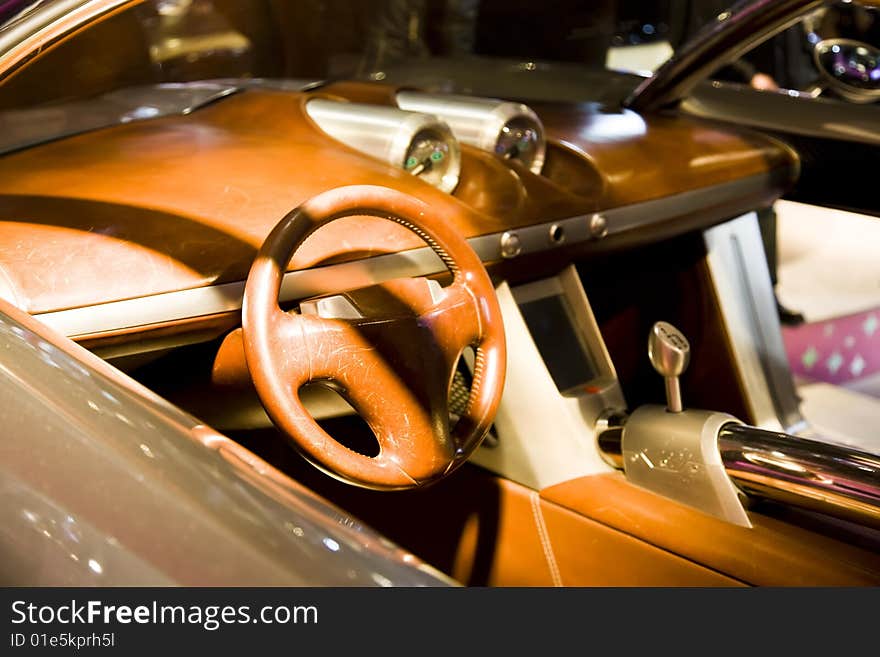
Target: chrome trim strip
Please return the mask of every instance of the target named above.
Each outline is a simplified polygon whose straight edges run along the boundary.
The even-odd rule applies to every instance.
[[[70,337],[74,337],[151,325],[195,317],[241,310],[245,281],[230,283],[165,293],[67,310],[33,315],[39,320]],[[284,277],[279,297],[282,303],[313,296],[355,288],[398,277],[425,275],[442,271],[446,268],[429,247],[409,251],[374,257],[352,262],[287,273]]]
[[[607,223],[607,232],[598,239],[590,229],[591,215],[580,215],[471,238],[467,241],[484,262],[502,261],[501,236],[508,233],[515,233],[523,246],[518,257],[542,253],[599,240],[669,221],[688,214],[719,207],[719,221],[730,217],[722,208],[746,195],[773,185],[777,174],[771,172],[671,196],[601,212]],[[34,314],[39,320],[70,337],[85,336],[240,310],[245,281],[208,286],[77,308]],[[444,271],[445,267],[429,247],[373,257],[351,262],[286,273],[279,298],[283,303],[318,295],[351,289],[398,277],[427,275]],[[554,240],[550,230],[554,225],[563,231],[564,239]]]

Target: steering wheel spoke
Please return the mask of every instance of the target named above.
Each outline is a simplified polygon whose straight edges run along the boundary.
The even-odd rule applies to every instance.
[[[450,369],[450,375],[464,349],[477,345],[482,333],[482,324],[478,302],[473,292],[463,283],[457,281],[442,290],[442,297],[420,317],[422,321],[429,329],[444,352]]]

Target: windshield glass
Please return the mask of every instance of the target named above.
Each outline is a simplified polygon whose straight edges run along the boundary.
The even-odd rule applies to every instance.
[[[134,84],[193,81],[211,78],[273,77],[329,79],[362,76],[380,77],[383,69],[405,61],[476,56],[571,62],[587,67],[604,68],[606,50],[617,36],[618,14],[631,24],[632,12],[623,6],[637,3],[558,1],[550,8],[525,1],[499,2],[488,0],[328,0],[147,0],[106,20],[100,21],[38,59],[2,87],[0,101],[6,108],[64,99],[80,99]],[[0,20],[6,29],[37,9],[49,9],[63,3],[20,0],[0,0]]]
[[[21,107],[61,100],[83,99],[128,86],[222,78],[276,78],[331,79],[356,76],[380,79],[397,65],[429,62],[439,58],[498,58],[526,62],[566,62],[587,70],[613,68],[649,72],[687,36],[691,12],[673,0],[645,3],[634,0],[552,0],[542,3],[523,0],[190,0],[148,0],[94,25],[39,58],[0,88],[0,107]],[[0,22],[14,23],[30,13],[60,5],[61,1],[0,0]]]
[[[564,77],[573,71],[583,75],[622,70],[639,76],[649,75],[704,26],[724,11],[730,0],[592,0],[383,0],[146,0],[99,21],[34,59],[0,84],[0,110],[86,100],[136,86],[222,79],[291,79],[303,82],[356,77],[375,80],[394,79],[395,72],[406,69],[426,86],[442,87],[446,82],[430,67],[460,62],[458,81],[446,89],[485,94],[493,93],[492,71],[481,67],[487,62],[505,62],[526,72],[548,67]],[[817,78],[812,52],[817,41],[837,36],[877,42],[875,14],[846,3],[824,8],[715,74],[716,78],[761,89],[807,89]],[[87,4],[73,1],[0,0],[0,19],[7,29],[42,11]],[[615,100],[638,83],[614,81],[607,78],[583,77],[568,94],[582,100]],[[495,93],[524,97],[541,90],[535,85],[531,90],[504,89]]]

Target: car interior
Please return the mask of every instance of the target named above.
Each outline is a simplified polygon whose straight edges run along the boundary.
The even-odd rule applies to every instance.
[[[647,80],[636,73],[595,73],[579,65],[597,45],[590,37],[609,17],[602,8],[569,15],[583,41],[567,40],[541,23],[497,36],[521,2],[483,2],[468,43],[440,3],[249,0],[163,0],[119,3],[17,65],[0,80],[0,289],[4,300],[92,353],[461,584],[469,586],[603,586],[876,585],[880,580],[880,411],[868,404],[859,423],[846,419],[846,389],[811,401],[825,424],[812,422],[788,360],[757,215],[782,197],[818,204],[811,165],[827,135],[794,136],[760,118],[736,124],[716,106],[735,86],[702,85],[676,110],[621,103]],[[876,136],[857,145],[875,157]],[[856,199],[862,213],[880,210]]]

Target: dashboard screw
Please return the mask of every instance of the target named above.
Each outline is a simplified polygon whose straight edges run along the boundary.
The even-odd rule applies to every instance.
[[[594,213],[589,219],[589,229],[591,237],[595,239],[600,239],[606,236],[608,231],[607,220],[605,216],[599,213]]]
[[[501,254],[504,259],[509,259],[517,257],[522,251],[522,243],[517,233],[510,231],[505,231],[500,238]]]

